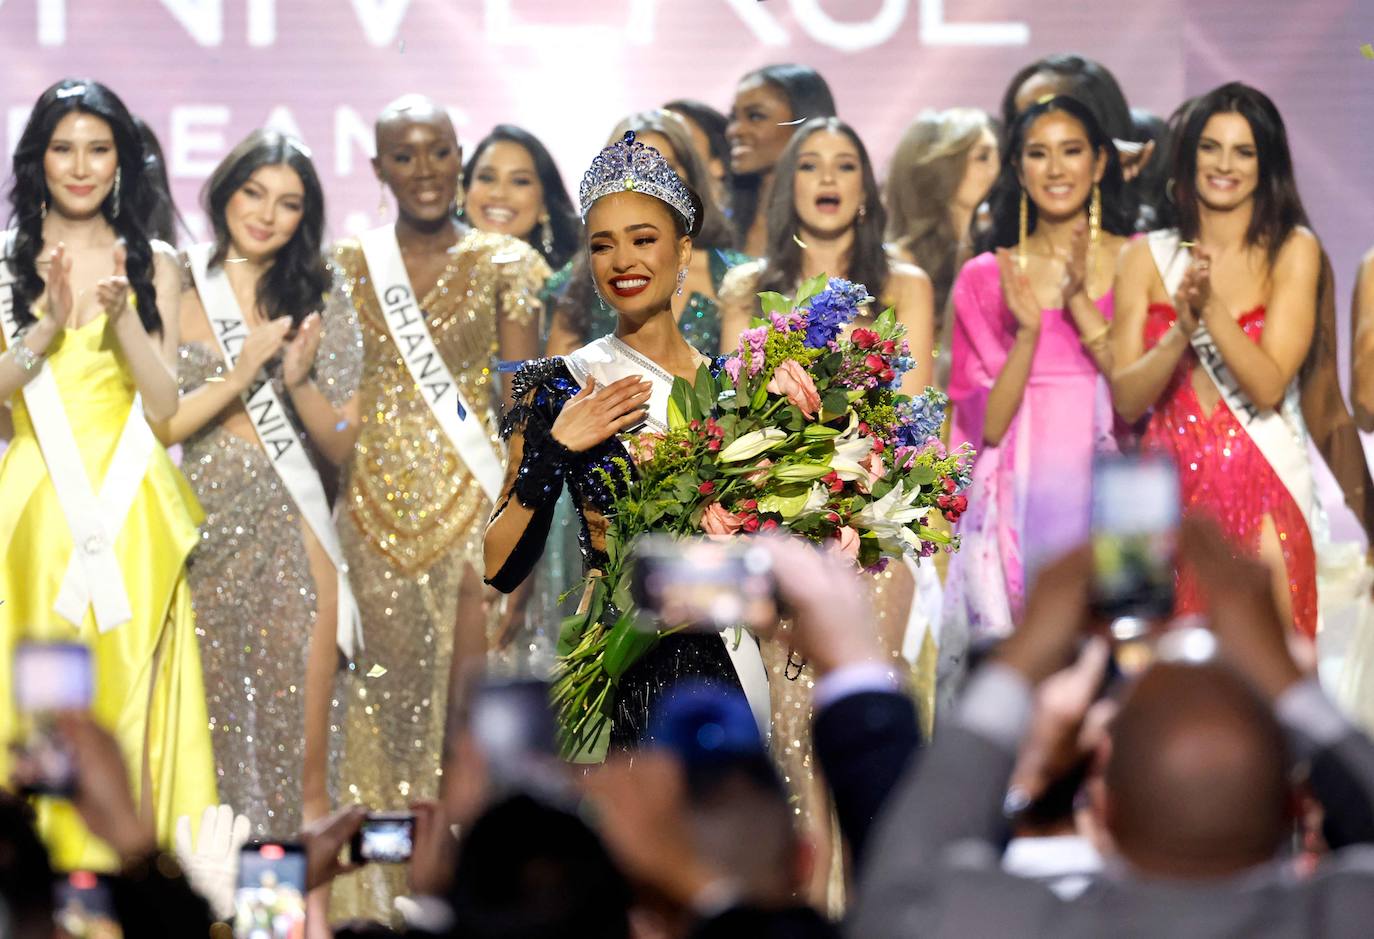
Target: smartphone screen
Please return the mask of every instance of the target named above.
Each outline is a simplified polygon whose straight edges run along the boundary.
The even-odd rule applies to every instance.
[[[102,876],[86,871],[78,871],[58,877],[55,882],[55,920],[58,939],[122,939],[123,932],[117,917],[109,884]]]
[[[481,757],[490,783],[498,792],[521,790],[553,783],[550,774],[564,765],[559,758],[558,724],[550,703],[550,689],[547,682],[535,679],[490,679],[479,685],[473,696],[468,719],[468,730]]]
[[[1159,455],[1102,457],[1095,461],[1092,496],[1092,545],[1094,568],[1091,602],[1095,614],[1115,622],[1112,630],[1144,631],[1149,620],[1167,617],[1173,610],[1176,536],[1181,509],[1177,469],[1172,461]],[[1134,639],[1137,635],[1118,635],[1117,639]]]
[[[303,939],[305,932],[305,905],[306,859],[302,846],[282,843],[251,843],[241,848],[238,882],[235,898],[234,939]]]
[[[778,608],[771,556],[765,549],[746,538],[719,540],[707,538],[679,540],[653,536],[644,539],[636,546],[630,591],[636,604],[647,617],[643,617],[645,628],[676,627],[680,626],[714,632],[733,627],[763,627],[777,620]]]
[[[92,666],[89,648],[80,644],[25,642],[15,647],[14,682],[15,706],[20,718],[19,751],[15,758],[21,766],[19,773],[26,781],[23,787],[26,793],[68,796],[75,790],[75,770],[73,760],[53,727],[54,716],[63,711],[90,709],[93,690]]]
[[[415,816],[408,812],[391,813],[370,813],[365,819],[352,841],[351,854],[354,863],[403,863],[409,860],[413,852],[415,829]]]

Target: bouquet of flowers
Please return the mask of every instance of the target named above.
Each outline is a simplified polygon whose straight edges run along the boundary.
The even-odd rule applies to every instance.
[[[588,608],[562,622],[554,692],[567,748],[573,755],[588,749],[611,716],[616,683],[662,634],[638,629],[629,593],[629,568],[637,539],[648,532],[715,537],[784,530],[820,544],[833,544],[865,570],[879,572],[894,558],[957,549],[957,538],[925,523],[933,511],[954,522],[965,509],[974,453],[967,444],[949,453],[939,439],[947,398],[932,388],[914,399],[897,393],[903,373],[912,366],[904,329],[889,308],[868,328],[856,328],[844,339],[843,330],[871,300],[863,286],[823,275],[805,283],[794,300],[775,293],[760,294],[765,319],[755,321],[717,371],[703,366],[692,383],[678,378],[670,397],[667,434],[642,434],[630,441],[632,460],[623,460],[606,481],[615,495],[606,542],[608,565],[591,577]]]

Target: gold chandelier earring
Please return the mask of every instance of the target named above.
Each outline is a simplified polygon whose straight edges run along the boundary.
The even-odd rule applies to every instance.
[[[1029,200],[1025,188],[1020,189],[1018,237],[1016,252],[1016,259],[1018,267],[1024,271],[1028,262],[1025,245],[1028,235]]]
[[[1101,214],[1102,210],[1100,185],[1096,181],[1093,185],[1091,199],[1089,204],[1088,217],[1089,243],[1087,261],[1087,268],[1089,272],[1092,270],[1101,235]]]

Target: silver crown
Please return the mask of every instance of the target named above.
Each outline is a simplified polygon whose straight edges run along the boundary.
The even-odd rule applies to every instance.
[[[584,221],[594,202],[613,192],[636,191],[657,198],[675,209],[686,221],[688,230],[694,227],[696,214],[690,191],[656,149],[636,141],[634,131],[627,131],[622,140],[607,146],[595,157],[582,179],[579,189],[581,215]]]

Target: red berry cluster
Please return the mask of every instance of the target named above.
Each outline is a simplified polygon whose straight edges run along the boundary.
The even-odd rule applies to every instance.
[[[876,331],[861,328],[853,331],[849,337],[856,347],[869,353],[864,360],[864,364],[871,374],[884,383],[890,383],[895,379],[895,372],[885,357],[897,354],[896,342],[892,340],[882,340]]]
[[[694,432],[700,432],[704,429],[706,436],[706,448],[712,452],[717,452],[721,449],[724,435],[724,430],[714,418],[708,417],[703,421],[695,419],[689,423],[689,429]]]
[[[940,481],[945,492],[937,497],[936,501],[937,507],[941,509],[944,517],[951,522],[956,522],[959,518],[968,508],[968,498],[962,494],[956,495],[957,485],[956,481],[950,477],[945,477]]]

